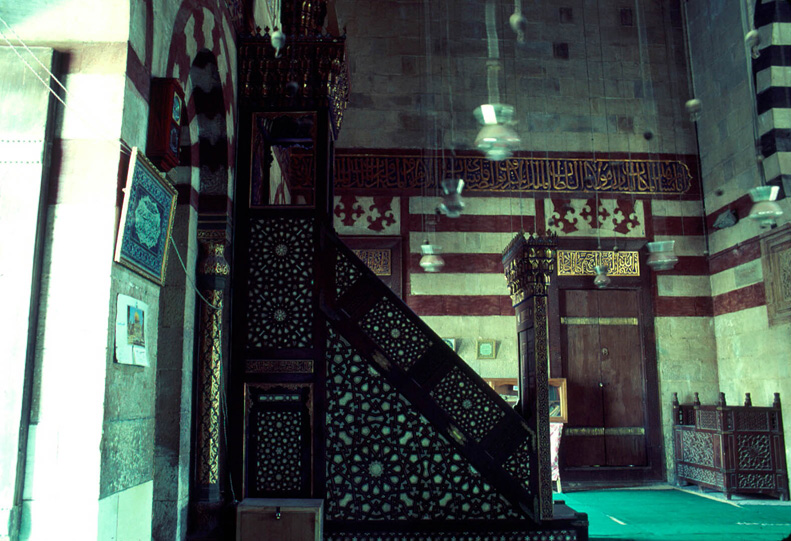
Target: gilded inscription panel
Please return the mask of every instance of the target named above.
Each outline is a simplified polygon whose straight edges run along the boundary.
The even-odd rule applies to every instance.
[[[557,250],[558,276],[592,276],[596,274],[593,267],[602,265],[608,267],[608,276],[640,276],[639,252],[635,251],[621,251],[615,252],[609,251],[563,250]]]
[[[353,251],[366,265],[370,269],[378,276],[389,276],[392,274],[391,261],[391,249],[354,249]]]

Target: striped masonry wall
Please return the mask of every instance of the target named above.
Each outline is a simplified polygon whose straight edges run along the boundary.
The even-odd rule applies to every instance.
[[[784,186],[785,194],[790,194],[788,178],[791,173],[791,8],[788,1],[755,1],[755,12],[747,15],[740,4],[686,3],[691,66],[696,82],[695,95],[705,104],[697,128],[708,238],[711,308],[716,354],[716,376],[713,386],[688,391],[703,391],[701,398],[711,402],[715,392],[724,392],[729,403],[740,403],[749,391],[754,405],[769,405],[777,391],[784,397],[791,395],[791,371],[788,366],[787,353],[791,347],[791,330],[788,324],[769,325],[761,239],[772,232],[761,229],[748,218],[752,203],[747,191],[763,182],[754,153],[753,106],[757,109],[761,152],[766,182]],[[744,46],[744,29],[752,24],[761,35],[760,56],[753,60]],[[788,223],[791,210],[790,200],[786,197],[778,202],[784,213],[778,221],[780,227]],[[737,218],[734,225],[718,228],[713,225],[727,211]],[[791,432],[791,408],[786,404],[784,429]],[[750,85],[750,72],[743,67],[751,63],[755,86]],[[786,457],[791,460],[791,440],[786,439]],[[681,399],[690,400],[692,395],[680,393]],[[745,15],[753,17],[752,21],[744,19]]]
[[[680,260],[676,268],[654,278],[655,316],[661,325],[670,320],[700,318],[703,326],[711,327],[712,309],[700,201],[692,199],[656,200],[626,196],[603,198],[573,198],[554,195],[548,198],[488,197],[469,196],[465,198],[466,207],[460,218],[436,217],[437,197],[413,196],[392,197],[357,195],[345,191],[336,197],[335,226],[341,236],[401,236],[404,246],[404,297],[409,306],[443,337],[457,338],[458,354],[484,377],[513,377],[516,373],[516,350],[514,314],[503,273],[500,253],[518,231],[553,230],[562,238],[588,240],[594,250],[600,237],[603,250],[608,250],[621,239],[675,240]],[[421,244],[426,240],[442,247],[445,265],[440,273],[426,273],[419,266]],[[475,349],[477,338],[490,338],[498,341],[498,354],[496,360],[478,360]],[[714,351],[713,334],[710,340],[700,341],[699,336],[688,337]],[[594,213],[599,215],[598,227],[592,227]],[[675,358],[687,364],[689,354]],[[599,213],[591,212],[598,202]]]
[[[759,58],[751,60],[755,85],[757,112],[759,116],[759,131],[761,152],[765,158],[764,162],[767,182],[784,186],[786,193],[791,193],[791,4],[783,0],[757,2],[753,22],[761,37]]]
[[[672,410],[671,403],[673,392],[677,392],[682,400],[698,391],[703,399],[716,396],[717,378],[716,347],[713,330],[712,303],[702,205],[700,201],[670,200],[652,200],[651,211],[654,240],[675,240],[675,251],[680,259],[673,269],[652,274],[652,293],[654,308],[655,339],[659,379],[660,403],[667,472],[673,472]]]

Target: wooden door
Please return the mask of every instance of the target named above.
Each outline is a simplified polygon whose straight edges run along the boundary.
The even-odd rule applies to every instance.
[[[638,292],[627,290],[561,290],[560,295],[561,339],[563,372],[567,379],[569,418],[564,431],[565,467],[627,467],[647,465],[645,431],[646,420],[643,363],[643,348],[639,328],[640,309]]]

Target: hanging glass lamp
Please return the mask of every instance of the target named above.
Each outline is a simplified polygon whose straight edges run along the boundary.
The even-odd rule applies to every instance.
[[[779,186],[759,186],[752,188],[749,192],[753,204],[748,217],[756,221],[761,229],[768,229],[776,226],[776,220],[784,213],[776,201],[779,191]]]
[[[442,180],[441,184],[443,194],[441,203],[439,207],[440,212],[451,218],[459,217],[464,209],[465,205],[461,195],[464,185],[464,180],[459,178],[450,178]]]
[[[673,268],[679,259],[674,252],[675,239],[674,240],[662,241],[650,242],[646,244],[649,254],[646,263],[653,271],[660,271],[669,270]]]
[[[593,282],[596,287],[600,289],[607,287],[611,282],[611,278],[607,274],[609,270],[607,266],[599,265],[594,266],[594,271],[596,274]]]
[[[444,261],[440,255],[442,249],[438,246],[429,244],[428,240],[426,240],[421,247],[422,256],[418,264],[423,268],[425,272],[439,272],[444,265]]]
[[[513,106],[502,104],[483,104],[474,111],[476,118],[482,126],[475,140],[475,147],[485,153],[487,159],[494,161],[502,160],[511,156],[521,141],[518,135],[509,125],[513,121],[514,110]]]

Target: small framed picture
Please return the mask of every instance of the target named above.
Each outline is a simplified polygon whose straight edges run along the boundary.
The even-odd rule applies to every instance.
[[[457,351],[457,339],[455,338],[442,338],[442,341],[450,348],[455,352]]]
[[[477,351],[477,359],[496,359],[496,340],[492,339],[478,339],[476,351]]]
[[[123,294],[118,294],[117,298],[115,344],[115,359],[117,363],[122,364],[141,366],[149,366],[147,352],[146,329],[146,316],[148,309],[148,305],[137,299]]]
[[[166,178],[135,146],[131,154],[114,260],[160,285],[164,285],[169,239],[172,228],[176,203],[176,191]]]
[[[566,378],[549,378],[549,398],[548,402],[549,406],[550,422],[555,422],[564,423],[568,422],[567,397],[567,383]]]

